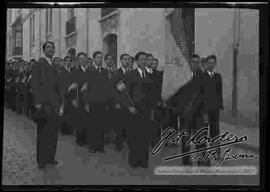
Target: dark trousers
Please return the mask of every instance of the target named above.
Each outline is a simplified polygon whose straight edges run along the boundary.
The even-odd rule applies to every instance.
[[[161,137],[161,129],[162,125],[160,111],[156,108],[154,108],[153,111],[153,115],[154,115],[150,122],[151,122],[151,132],[152,130],[151,137],[151,146],[154,147],[155,147],[156,144],[160,141]]]
[[[107,104],[106,106],[106,110],[104,116],[103,114],[104,124],[104,136],[105,144],[109,144],[109,143],[113,142],[113,134],[118,126],[119,122],[117,118],[118,118],[117,115],[118,115],[117,112],[119,112],[115,110],[113,105],[111,104]]]
[[[131,115],[130,120],[130,125],[128,128],[127,132],[128,136],[129,154],[129,163],[132,167],[133,166],[139,165],[148,166],[148,161],[150,137],[151,131],[150,133],[149,129],[151,123],[149,118],[150,110],[139,110],[138,114],[129,114]]]
[[[76,142],[77,144],[82,146],[83,145],[87,145],[87,141],[86,130],[89,125],[89,114],[84,110],[84,106],[82,103],[77,110],[76,108],[75,114],[76,112],[75,123],[75,124],[77,124],[72,126],[76,127],[76,135],[75,133],[76,138]]]
[[[201,114],[192,114],[188,117],[182,118],[180,119],[182,127],[180,128],[181,132],[184,128],[188,134],[188,136],[184,136],[181,138],[182,142],[182,146],[181,144],[182,149],[182,153],[186,153],[190,151],[190,145],[187,145],[188,140],[190,139],[192,135],[196,134],[200,129],[204,127],[204,122],[203,115]],[[183,165],[192,165],[191,156],[189,155],[182,157],[183,163]],[[196,150],[197,150],[208,147],[205,141],[204,143],[195,145]],[[199,165],[209,166],[210,164],[208,160],[204,161],[198,161],[198,165],[201,166]],[[203,156],[204,158],[205,156],[205,152],[200,152]],[[207,135],[207,131],[200,135]],[[192,156],[196,155],[197,154],[193,154]]]
[[[16,109],[16,87],[15,86],[11,86],[10,91],[10,100],[11,108],[14,112]]]
[[[101,103],[103,102],[99,103],[91,103],[89,104],[90,108],[90,113],[89,117],[90,119],[90,123],[87,128],[87,142],[90,150],[104,150],[104,132],[105,128],[104,115],[106,111],[105,110],[105,103]]]
[[[76,143],[79,145],[86,145],[87,144],[86,131],[87,130],[84,129],[80,130],[76,130]]]
[[[72,105],[70,104],[72,103],[66,103],[65,109],[64,110],[64,114],[62,120],[62,122],[61,133],[67,135],[71,135],[73,132],[74,128],[72,127],[72,123],[71,119],[75,117],[73,116],[72,115],[72,110],[75,110],[77,109],[73,109]]]
[[[27,107],[27,116],[30,117],[32,116],[33,108],[34,107],[33,104],[33,95],[28,89]]]
[[[37,161],[39,164],[42,163],[47,163],[55,160],[56,149],[57,143],[57,135],[58,137],[57,130],[57,118],[56,114],[49,114],[46,119],[46,123],[42,124],[38,124],[37,128]]]
[[[219,110],[208,110],[208,117],[209,123],[210,133],[210,137],[213,138],[219,135],[220,135],[219,124]],[[218,148],[218,154],[220,154],[220,148]]]
[[[116,116],[115,115],[116,120],[115,118],[116,125],[115,123],[114,131],[116,135],[116,137],[114,143],[117,149],[120,150],[123,148],[124,141],[126,140],[126,132],[129,125],[129,120],[130,116],[128,110],[122,109],[115,112]]]

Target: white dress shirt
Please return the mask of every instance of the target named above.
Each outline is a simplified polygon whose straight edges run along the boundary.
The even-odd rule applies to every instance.
[[[124,75],[126,72],[126,70],[122,67],[120,67]]]
[[[146,71],[151,74],[153,73],[153,70],[151,68],[147,67],[145,67]]]
[[[70,68],[69,68],[65,66],[66,72],[67,70],[70,74]]]
[[[137,67],[137,69],[142,79],[143,78],[145,77],[145,72],[143,77],[143,70],[141,68]]]
[[[207,72],[212,79],[214,76],[214,71],[210,72],[211,71],[207,71]]]
[[[46,59],[50,66],[51,64],[52,66],[52,59],[46,56],[44,58]]]
[[[81,68],[84,73],[86,70],[82,65]]]

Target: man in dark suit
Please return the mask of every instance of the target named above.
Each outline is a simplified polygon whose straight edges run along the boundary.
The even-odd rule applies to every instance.
[[[104,129],[105,131],[104,115],[106,112],[107,95],[108,85],[108,71],[102,67],[103,54],[99,51],[93,53],[94,67],[89,72],[87,76],[87,84],[88,88],[87,90],[87,94],[84,94],[85,109],[89,114],[91,121],[91,125],[87,129],[87,141],[90,153],[94,153],[98,151],[104,152]]]
[[[104,58],[106,66],[107,66],[108,78],[108,84],[110,88],[111,89],[108,89],[107,99],[106,106],[106,114],[104,114],[104,119],[106,122],[104,126],[105,128],[105,133],[104,137],[105,141],[106,144],[112,142],[113,138],[113,130],[117,123],[115,119],[116,114],[115,113],[115,108],[113,100],[113,92],[116,90],[113,90],[113,81],[112,83],[113,73],[114,73],[116,69],[116,65],[114,62],[113,56],[109,53],[107,54],[106,54]]]
[[[75,118],[76,126],[76,142],[81,146],[83,146],[87,144],[86,130],[89,126],[88,113],[86,113],[85,108],[85,104],[86,104],[83,99],[82,96],[87,90],[87,85],[88,71],[87,73],[88,58],[87,54],[83,52],[81,52],[77,54],[78,67],[77,72],[75,75],[75,80],[77,84],[78,90],[78,99],[75,104],[74,102],[73,102],[77,108],[77,112],[74,118]]]
[[[176,107],[175,113],[179,115],[180,119],[180,131],[185,130],[188,134],[188,136],[182,136],[182,153],[190,152],[190,145],[187,145],[187,142],[193,134],[194,134],[204,127],[205,100],[205,81],[204,83],[205,76],[201,70],[199,64],[201,58],[197,55],[193,55],[192,60],[190,65],[192,72],[192,79],[183,86],[178,91],[171,99]],[[183,165],[192,165],[192,160],[191,162],[190,156],[183,156]],[[209,166],[210,164],[208,160],[206,161],[198,161],[198,166]],[[207,147],[206,142],[205,142],[200,145],[196,145],[196,150],[201,149]],[[207,135],[207,131],[202,134]],[[205,152],[201,153],[205,155]]]
[[[75,99],[75,93],[72,97],[72,93],[76,92],[74,91],[68,90],[69,86],[73,83],[72,74],[71,63],[71,59],[69,56],[65,56],[64,59],[64,67],[62,68],[61,79],[61,84],[60,84],[63,101],[62,106],[63,104],[63,125],[61,131],[62,134],[66,134],[69,135],[73,133],[72,120],[72,113],[73,107],[71,103],[73,96]]]
[[[161,132],[161,122],[163,117],[162,102],[161,94],[162,90],[163,75],[163,71],[159,71],[157,70],[159,63],[157,58],[153,58],[151,67],[153,72],[152,71],[153,85],[153,102],[154,104],[152,121],[153,119],[153,132],[152,137],[153,135],[152,142],[152,146],[156,146],[154,145],[160,140]]]
[[[114,97],[115,117],[114,115],[115,121],[115,125],[114,130],[116,137],[114,144],[115,144],[116,148],[118,151],[122,150],[124,141],[126,134],[126,129],[128,128],[129,118],[128,106],[130,106],[131,105],[126,91],[126,77],[129,72],[128,70],[129,64],[129,57],[131,57],[127,54],[125,53],[120,55],[120,68],[116,71],[113,73],[112,80],[115,92],[114,93],[115,99]],[[124,87],[120,87],[120,85],[121,81]]]
[[[220,134],[219,125],[219,111],[223,109],[223,98],[222,83],[222,79],[221,74],[214,71],[215,68],[217,64],[216,65],[217,60],[215,55],[211,55],[206,58],[205,86],[205,105],[209,123],[210,133],[210,137],[213,138],[219,135]],[[218,148],[218,154],[220,154],[220,148]]]
[[[132,167],[136,167],[140,166],[145,168],[148,167],[148,160],[150,133],[151,125],[150,121],[151,101],[152,98],[151,93],[152,80],[151,76],[152,75],[145,71],[147,53],[143,52],[138,52],[135,57],[137,64],[137,68],[127,74],[126,80],[127,82],[127,88],[132,101],[135,106],[129,107],[129,112],[133,114],[132,118],[130,121],[130,126],[128,127],[127,134],[129,146],[129,163]]]
[[[60,95],[56,92],[59,88],[59,84],[56,77],[57,72],[52,64],[52,59],[55,52],[55,44],[50,41],[46,41],[42,47],[45,55],[46,56],[41,58],[33,65],[32,74],[32,79],[31,83],[33,94],[35,106],[40,117],[36,121],[38,125],[37,138],[37,161],[40,168],[44,168],[48,164],[56,165],[58,161],[55,161],[55,157],[57,141],[57,126],[56,128],[57,115],[59,111],[59,101]]]

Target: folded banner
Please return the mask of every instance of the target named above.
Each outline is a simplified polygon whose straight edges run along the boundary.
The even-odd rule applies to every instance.
[[[162,100],[168,100],[172,96],[185,84],[191,79],[191,70],[189,64],[187,60],[184,56],[181,50],[187,47],[182,43],[185,43],[185,35],[182,34],[186,31],[182,21],[181,12],[179,9],[169,9],[170,13],[166,13],[165,23],[166,45],[166,55],[164,68],[164,72],[162,88]]]

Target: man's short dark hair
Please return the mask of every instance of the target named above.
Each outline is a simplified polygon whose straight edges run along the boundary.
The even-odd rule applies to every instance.
[[[54,61],[57,59],[61,60],[60,59],[60,57],[54,57],[53,60]]]
[[[88,57],[86,53],[84,52],[79,52],[77,55],[77,59],[82,55],[86,56],[87,57]]]
[[[217,58],[216,60],[216,55],[208,55],[210,56],[206,57],[206,61],[211,60],[209,59],[214,59],[216,62]]]
[[[30,62],[35,62],[35,59],[31,59]]]
[[[106,61],[109,56],[113,57],[112,54],[109,53],[105,55],[104,59],[105,59]]]
[[[88,57],[88,60],[94,60],[90,57]]]
[[[196,54],[194,54],[193,53],[192,58],[199,58],[200,60],[200,56]]]
[[[103,55],[101,51],[97,51],[93,53],[93,57],[94,59],[96,55],[99,54]]]
[[[141,55],[146,55],[147,57],[147,53],[145,52],[139,51],[141,52],[136,53],[135,58],[136,62],[138,60]]]
[[[153,58],[153,60],[157,61],[158,62],[160,61],[156,58]]]
[[[132,56],[130,56],[130,60],[131,58],[134,62],[135,58]]]
[[[130,55],[126,53],[124,53],[120,55],[120,60],[122,60],[124,56],[126,56],[130,57]]]
[[[71,59],[70,56],[65,56],[64,59],[64,61],[68,59],[72,60]]]
[[[54,49],[55,47],[55,46],[54,42],[50,41],[46,41],[43,45],[42,48],[44,52],[45,50],[45,48],[47,44],[49,44],[53,45]]]

